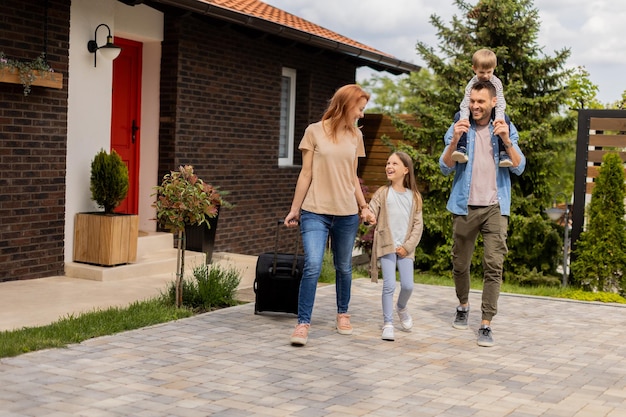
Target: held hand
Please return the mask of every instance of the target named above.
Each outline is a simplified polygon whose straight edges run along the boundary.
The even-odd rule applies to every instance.
[[[463,133],[467,133],[468,132],[470,127],[470,123],[469,120],[465,119],[460,119],[462,120],[457,121],[454,126],[453,135],[451,142],[452,147],[453,145],[455,147]]]
[[[506,144],[509,140],[509,127],[507,123],[505,121],[501,120],[495,120],[493,123],[494,127],[493,134],[496,135],[500,136],[500,137]]]
[[[376,223],[376,218],[369,208],[367,207],[361,211],[361,218],[365,225],[375,225]]]
[[[400,246],[396,248],[396,253],[399,257],[403,258],[407,256],[408,254],[406,250],[402,247]]]
[[[299,213],[297,212],[291,212],[285,217],[284,221],[284,225],[288,227],[294,227],[298,226],[299,222]]]

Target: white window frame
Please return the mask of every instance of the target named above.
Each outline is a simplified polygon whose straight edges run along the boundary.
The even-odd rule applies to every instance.
[[[286,147],[287,153],[287,157],[279,157],[278,164],[280,166],[289,166],[293,165],[295,121],[296,79],[296,70],[291,68],[283,67],[282,72],[282,77],[289,79],[289,90],[287,100],[288,112],[286,132],[281,131],[279,134],[282,136],[286,134],[286,138],[281,137],[279,140],[279,147],[283,146],[280,142],[284,139]],[[281,121],[283,118],[283,102],[284,98],[282,92],[282,78],[281,80]]]

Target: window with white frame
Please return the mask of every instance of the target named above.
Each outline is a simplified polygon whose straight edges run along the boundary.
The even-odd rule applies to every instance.
[[[281,91],[280,114],[280,129],[279,152],[279,166],[284,166],[293,165],[294,141],[295,102],[296,70],[289,68],[283,68],[282,72]]]

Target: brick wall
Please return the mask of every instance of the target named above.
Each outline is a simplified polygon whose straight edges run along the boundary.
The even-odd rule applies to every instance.
[[[165,40],[163,44],[161,92],[160,176],[182,164],[191,164],[203,180],[230,192],[227,199],[237,205],[234,209],[221,211],[217,232],[215,250],[254,255],[271,250],[274,240],[275,220],[287,215],[300,167],[278,167],[280,83],[283,66],[297,69],[296,148],[307,125],[320,119],[328,100],[339,86],[354,82],[355,66],[340,55],[325,53],[262,35],[253,29],[230,26],[206,17],[166,15]],[[294,230],[283,234],[279,248],[282,252],[292,250]],[[294,163],[301,163],[300,152],[296,150]]]
[[[64,75],[64,86],[62,90],[34,86],[29,96],[24,96],[22,85],[0,83],[0,266],[0,281],[37,278],[63,274],[66,143],[67,129],[67,80],[70,4],[70,0],[48,0],[47,60],[54,70]],[[44,49],[45,31],[45,2],[38,0],[2,0],[0,11],[0,49],[8,58],[28,61],[37,58]]]

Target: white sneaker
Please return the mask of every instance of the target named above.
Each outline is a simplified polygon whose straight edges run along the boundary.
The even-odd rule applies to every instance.
[[[408,307],[403,309],[397,309],[397,312],[400,319],[401,325],[404,330],[408,330],[412,328],[413,326],[413,321],[408,311]]]
[[[389,341],[393,341],[395,340],[394,335],[394,329],[393,324],[389,323],[385,323],[382,329],[382,340]]]
[[[456,162],[459,163],[466,163],[468,162],[468,158],[467,154],[462,152],[456,151],[454,151],[451,156],[451,159]]]

